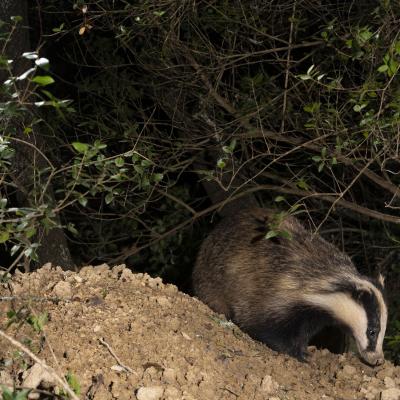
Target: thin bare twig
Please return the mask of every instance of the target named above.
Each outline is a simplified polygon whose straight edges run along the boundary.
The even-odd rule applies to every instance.
[[[120,367],[122,367],[125,371],[130,373],[134,373],[134,371],[129,367],[122,363],[118,356],[115,353],[111,347],[103,338],[99,338],[99,342],[107,348],[110,353],[115,359]]]
[[[79,400],[78,396],[74,392],[69,386],[67,382],[56,373],[53,368],[46,364],[47,363],[39,358],[34,354],[25,346],[10,336],[0,329],[0,336],[9,341],[12,345],[16,347],[31,358],[34,361],[39,364],[58,382],[69,396],[74,400]]]

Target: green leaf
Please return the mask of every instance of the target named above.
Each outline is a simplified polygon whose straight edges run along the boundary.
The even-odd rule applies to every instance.
[[[40,67],[46,70],[49,68],[49,60],[47,58],[43,57],[39,58],[40,59],[35,60],[35,64],[39,67]]]
[[[225,160],[221,159],[220,158],[217,162],[217,164],[218,168],[223,169],[226,165],[226,164]]]
[[[51,84],[55,82],[53,78],[52,77],[47,75],[45,76],[37,75],[31,80],[34,82],[40,85],[41,86],[45,86]]]
[[[8,240],[10,236],[8,231],[3,231],[1,232],[0,233],[0,243],[4,243]]]
[[[222,149],[224,153],[228,154],[232,154],[232,148],[231,150],[230,146],[223,146]]]
[[[366,106],[365,102],[364,104],[358,105],[359,104],[354,105],[353,110],[356,112],[360,112],[363,108],[367,107]]]
[[[387,64],[385,64],[381,65],[378,69],[377,68],[378,72],[382,72],[382,73],[387,71],[389,68]]]
[[[15,255],[17,251],[21,250],[20,249],[20,245],[14,245],[11,249],[11,256]]]
[[[25,232],[25,235],[28,239],[32,237],[36,234],[36,228],[32,227],[28,228]]]
[[[105,200],[106,204],[110,204],[112,202],[114,197],[112,192],[110,192],[105,196]]]
[[[321,172],[322,171],[324,167],[324,163],[322,162],[321,162],[318,167],[318,172]]]
[[[283,196],[279,196],[275,197],[274,201],[276,202],[280,202],[285,201],[285,197]]]
[[[305,180],[301,180],[296,183],[299,188],[301,189],[308,190],[309,188],[309,186]]]
[[[153,14],[158,17],[162,17],[165,13],[165,11],[154,11]]]
[[[265,239],[270,239],[274,237],[278,236],[278,232],[273,230],[270,230],[270,232],[269,230],[265,236]]]
[[[86,207],[87,203],[88,203],[88,199],[86,197],[82,196],[78,198],[78,202],[84,207]]]
[[[280,237],[291,240],[292,239],[292,235],[291,232],[284,230],[282,230],[278,232],[279,237]]]
[[[32,60],[38,59],[38,54],[35,52],[24,52],[22,55],[22,57],[27,59]]]
[[[316,162],[320,162],[322,158],[320,157],[322,156],[314,156],[313,155],[312,160]]]
[[[73,234],[73,235],[78,236],[78,232],[73,223],[68,223],[67,228],[67,230]]]
[[[163,179],[164,175],[161,173],[157,173],[153,174],[153,181],[157,183],[161,181]]]
[[[45,312],[38,315],[32,315],[27,318],[27,322],[31,325],[36,332],[42,332],[43,330],[44,325],[47,323],[48,319],[48,314]]]
[[[18,16],[11,16],[10,19],[11,21],[19,23],[20,22],[23,20],[22,16],[16,15]]]
[[[115,165],[118,167],[122,167],[124,164],[124,159],[121,157],[117,157],[115,160]]]
[[[75,394],[79,396],[81,393],[81,386],[78,380],[75,375],[70,372],[68,372],[68,373],[65,378],[66,378],[68,384]]]
[[[79,142],[73,142],[72,145],[76,151],[78,151],[80,153],[84,153],[89,149],[89,145],[85,143]]]

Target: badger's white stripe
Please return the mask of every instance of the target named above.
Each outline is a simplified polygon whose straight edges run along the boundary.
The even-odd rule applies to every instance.
[[[382,351],[383,342],[385,334],[387,322],[387,308],[382,295],[381,291],[376,288],[373,284],[369,283],[371,287],[372,292],[374,293],[378,301],[378,303],[380,311],[380,330],[377,341],[376,346],[376,351],[377,351],[382,353],[383,349]]]
[[[365,349],[369,343],[366,336],[367,324],[368,324],[366,310],[346,293],[338,292],[340,293],[318,294],[305,294],[303,297],[306,302],[329,312],[338,320],[350,328],[358,345],[359,345],[361,349]]]
[[[358,279],[355,281],[360,284],[364,289],[374,294],[377,299],[379,307],[380,315],[380,330],[377,341],[375,351],[382,353],[382,347],[386,329],[387,321],[387,308],[382,295],[381,291],[375,287],[372,283],[366,280]],[[383,284],[383,278],[381,277],[380,279]]]

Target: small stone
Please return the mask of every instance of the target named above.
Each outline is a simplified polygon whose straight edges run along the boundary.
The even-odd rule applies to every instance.
[[[42,381],[45,381],[54,385],[56,382],[53,376],[40,364],[36,363],[27,371],[27,375],[23,382],[23,386],[27,388],[33,389],[37,388]]]
[[[150,386],[148,387],[143,387],[139,388],[136,394],[137,399],[140,400],[160,400],[163,395],[164,390],[163,387],[157,386]]]
[[[163,287],[162,279],[160,277],[152,278],[148,276],[148,279],[147,284],[150,288],[157,289]]]
[[[394,388],[396,386],[395,382],[392,378],[387,376],[387,377],[384,378],[384,383],[386,388]]]
[[[268,400],[280,400],[280,398],[278,397],[269,397]]]
[[[167,297],[163,296],[161,296],[156,298],[156,301],[160,306],[165,307],[169,307],[171,304]]]
[[[342,370],[344,375],[351,376],[355,375],[357,371],[356,368],[350,365],[345,365]]]
[[[174,400],[178,399],[182,396],[182,392],[180,390],[173,386],[167,386],[164,391],[164,398],[167,400]]]
[[[274,381],[270,375],[265,375],[261,383],[261,391],[265,393],[266,394],[270,394],[274,392],[278,389],[278,383]]]
[[[163,377],[166,383],[171,384],[175,383],[176,381],[176,372],[174,369],[170,368],[165,368],[163,372]]]
[[[52,269],[52,265],[51,262],[48,262],[44,264],[41,268],[41,270],[48,271],[50,271]]]
[[[382,391],[380,395],[380,400],[399,400],[400,398],[400,389],[396,388],[390,388]]]
[[[54,286],[53,291],[54,295],[61,298],[71,298],[72,296],[72,288],[70,283],[65,281],[60,281],[62,282],[59,282]]]
[[[104,263],[96,266],[94,266],[94,270],[96,273],[100,273],[109,271],[110,267],[106,264]]]
[[[102,328],[101,327],[100,325],[95,325],[93,328],[93,332],[96,332],[94,333],[100,332]]]
[[[364,374],[362,378],[363,382],[367,382],[371,381],[371,377],[367,375]]]
[[[83,282],[83,278],[78,275],[74,275],[73,278],[77,283],[81,283]]]
[[[134,275],[132,271],[130,269],[126,268],[125,267],[122,271],[120,276],[119,279],[123,281],[132,281],[134,279]]]

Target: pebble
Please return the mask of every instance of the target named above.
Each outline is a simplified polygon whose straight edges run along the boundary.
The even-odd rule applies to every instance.
[[[156,301],[160,306],[165,307],[169,307],[171,304],[167,297],[163,296],[160,296],[156,298]]]
[[[158,289],[163,287],[164,286],[161,278],[160,277],[152,278],[151,277],[147,275],[146,278],[148,279],[147,283],[147,287],[148,286],[153,289]]]
[[[270,375],[265,375],[261,383],[261,391],[265,393],[266,394],[270,394],[274,392],[278,389],[278,383],[274,381]]]
[[[390,388],[382,391],[380,395],[380,400],[399,400],[400,398],[400,389],[396,388]]]
[[[173,386],[167,386],[165,389],[164,394],[164,398],[168,400],[174,400],[178,399],[182,396],[182,392],[180,390]]]
[[[42,381],[45,381],[54,385],[56,382],[53,376],[40,364],[36,363],[27,371],[27,375],[23,382],[23,386],[27,388],[33,389],[37,388]]]
[[[159,386],[150,386],[148,387],[143,387],[139,388],[136,394],[137,399],[140,400],[160,400],[163,395],[164,390],[163,387]]]
[[[60,281],[62,282],[59,282],[54,286],[53,291],[54,295],[61,298],[71,298],[72,296],[72,288],[70,283],[65,281]]]
[[[350,365],[345,365],[342,370],[345,375],[352,376],[357,372],[356,368]]]
[[[176,381],[176,372],[174,369],[170,368],[165,368],[163,372],[163,377],[166,383],[171,384],[175,383]]]

